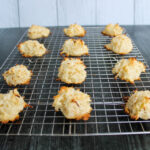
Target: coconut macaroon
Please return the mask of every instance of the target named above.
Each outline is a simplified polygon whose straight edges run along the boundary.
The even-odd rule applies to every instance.
[[[31,79],[32,73],[32,71],[28,70],[26,66],[22,65],[17,65],[13,67],[12,67],[7,71],[3,73],[4,80],[6,81],[9,86],[24,85],[29,84]]]
[[[114,36],[121,35],[123,31],[123,28],[118,25],[120,24],[108,24],[102,32],[102,34],[110,36]]]
[[[136,120],[140,118],[145,120],[150,119],[150,91],[146,90],[147,91],[135,91],[134,94],[133,94],[129,97],[128,98],[128,99],[125,105],[125,112],[129,114],[131,118]]]
[[[54,101],[52,106],[54,107],[56,111],[57,111],[61,110],[64,115],[67,119],[73,119],[80,120],[80,119],[84,120],[88,120],[90,116],[90,112],[92,111],[92,107],[90,105],[91,100],[89,95],[82,92],[78,89],[76,90],[72,87],[67,87],[63,86],[58,93],[58,95],[54,96]]]
[[[75,40],[77,39],[69,39],[65,41],[63,46],[61,50],[63,51],[60,53],[61,55],[64,54],[67,56],[77,56],[88,55],[88,49],[87,45],[85,45],[84,41],[80,39]]]
[[[47,51],[44,45],[45,44],[41,44],[37,41],[35,40],[28,40],[24,42],[23,42],[18,45],[18,49],[22,55],[22,56],[27,57],[35,57],[33,56],[37,57],[40,57],[47,53]]]
[[[141,62],[136,60],[136,58],[130,58],[128,59],[122,59],[118,61],[115,65],[116,66],[112,69],[112,73],[115,74],[116,74],[115,78],[116,80],[118,76],[121,80],[124,80],[133,84],[135,80],[140,80],[140,74],[143,72],[145,72],[146,66]]]
[[[76,36],[81,37],[85,36],[86,32],[84,28],[80,25],[76,24],[71,24],[69,27],[64,29],[65,36],[66,35],[70,37],[72,37]]]
[[[108,50],[111,50],[115,53],[124,55],[130,53],[132,51],[133,47],[131,39],[125,35],[119,35],[113,38],[112,39],[110,44],[107,44],[103,46]]]
[[[8,123],[10,121],[14,121],[18,119],[19,119],[19,114],[25,107],[30,106],[24,101],[24,97],[21,96],[17,90],[18,89],[13,89],[15,90],[10,90],[8,93],[4,94],[0,94],[0,122],[4,123]]]
[[[40,26],[36,25],[32,25],[28,30],[28,37],[31,39],[36,39],[48,37],[50,33],[50,29]]]
[[[86,67],[82,61],[78,58],[65,58],[62,62],[60,67],[59,68],[58,73],[59,71],[58,75],[58,79],[68,84],[80,84],[85,81],[85,79],[87,74],[85,70]]]

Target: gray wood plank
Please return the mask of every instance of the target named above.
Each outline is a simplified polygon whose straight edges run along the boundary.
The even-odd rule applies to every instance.
[[[150,26],[146,26],[146,25],[144,26],[125,26],[125,27],[127,31],[127,33],[129,33],[131,37],[134,41],[137,46],[146,60],[149,66],[150,66],[150,58],[149,60],[150,53],[150,49],[149,51],[150,45],[150,37],[149,39],[150,31]]]
[[[32,137],[23,136],[21,137],[14,137],[12,136],[7,138],[7,145],[6,143],[4,147],[3,145],[3,149],[8,150],[14,150],[12,149],[19,150],[48,150],[46,149],[52,150],[56,149],[63,150],[80,150],[84,149],[89,150],[93,149],[94,150],[120,150],[149,150],[149,147],[150,137],[148,134],[147,136],[143,135],[133,135],[131,136],[110,136],[82,137],[36,137],[38,136]],[[2,144],[4,142],[5,138],[0,138],[0,139],[2,139]]]
[[[33,24],[41,25],[46,26],[50,26],[57,25],[57,13],[56,0],[42,0],[44,1],[38,0],[20,0],[19,6],[20,12],[20,23],[21,27],[31,26]]]
[[[0,3],[0,19],[1,19],[0,23],[0,27],[19,27],[18,13],[18,9],[17,0],[1,0]]]
[[[106,24],[111,23],[128,24],[134,24],[134,0],[124,0],[126,1],[116,0],[111,1],[109,0],[98,0],[97,3],[97,9],[96,7],[97,13],[96,12],[97,16],[97,24],[103,25]]]
[[[70,0],[58,0],[58,25],[67,25],[71,24],[76,23],[83,25],[92,25],[96,24],[96,13],[95,9],[96,5],[96,0],[74,0],[76,1]]]
[[[150,1],[148,0],[135,0],[135,24],[142,24],[140,25],[145,24],[150,24],[150,8],[149,10],[150,6]]]
[[[19,39],[25,31],[24,29],[20,29],[12,28],[14,29],[9,29],[5,28],[7,29],[0,30],[0,53],[1,51],[0,60],[0,68],[7,57],[10,53],[11,51],[14,47]]]

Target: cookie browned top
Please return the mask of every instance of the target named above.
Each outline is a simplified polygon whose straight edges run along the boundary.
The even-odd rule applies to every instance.
[[[58,95],[54,96],[54,98],[53,107],[54,107],[56,111],[61,110],[64,115],[67,119],[73,119],[80,120],[78,119],[88,120],[88,119],[90,116],[90,112],[92,111],[92,107],[90,105],[91,100],[89,95],[82,92],[78,89],[79,90],[76,90],[72,87],[67,87],[63,86],[58,93]]]
[[[45,37],[48,37],[50,33],[50,29],[48,29],[48,28],[37,25],[32,25],[28,30],[28,37],[31,39],[37,39]]]
[[[129,114],[131,118],[136,120],[140,118],[145,120],[150,119],[150,91],[146,90],[147,91],[135,91],[129,98],[125,106],[125,112]]]
[[[125,80],[128,82],[133,83],[134,83],[135,80],[140,80],[140,75],[142,72],[146,72],[145,71],[146,66],[141,62],[136,60],[136,58],[131,58],[127,59],[122,59],[118,61],[113,69],[112,68],[112,73],[117,75],[116,76],[115,78],[119,77],[120,79]]]
[[[66,35],[70,37],[72,37],[76,36],[81,37],[85,36],[86,32],[84,28],[80,25],[76,24],[71,24],[69,27],[64,29],[65,36]]]
[[[10,69],[3,73],[4,80],[8,83],[7,84],[11,86],[12,84],[13,86],[20,85],[29,84],[31,79],[32,73],[32,71],[28,70],[26,66],[22,65],[17,65],[15,66],[10,68]]]
[[[108,24],[102,32],[104,35],[113,36],[121,35],[123,31],[123,28],[118,25],[120,24]]]
[[[25,97],[20,96],[19,91],[18,93],[17,89],[13,89],[15,90],[10,90],[8,93],[4,94],[0,94],[0,122],[4,123],[8,123],[10,121],[16,121],[14,120],[19,119],[19,114],[25,107],[29,106],[29,105],[25,103],[24,98]]]
[[[63,47],[62,46],[62,50],[61,54],[65,54],[67,56],[77,56],[88,55],[88,49],[87,45],[85,45],[84,41],[80,39],[69,39],[65,41]]]
[[[59,68],[58,73],[58,78],[63,82],[70,84],[79,84],[83,82],[84,82],[85,78],[86,78],[86,74],[87,74],[85,70],[86,67],[82,61],[78,58],[65,58],[62,62]]]
[[[33,56],[37,57],[40,57],[47,53],[47,51],[44,45],[45,44],[42,44],[35,40],[28,40],[24,42],[23,42],[18,45],[18,49],[23,56],[26,57],[35,57]]]
[[[113,38],[112,39],[110,44],[106,44],[104,47],[108,50],[111,50],[115,53],[125,55],[123,54],[127,54],[131,52],[133,48],[132,42],[130,38],[125,35],[119,35]]]

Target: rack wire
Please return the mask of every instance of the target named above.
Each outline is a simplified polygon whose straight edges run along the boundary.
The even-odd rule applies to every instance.
[[[81,57],[87,67],[87,77],[84,83],[79,85],[73,85],[74,87],[79,88],[84,92],[89,94],[91,97],[93,110],[90,119],[87,121],[83,121],[69,120],[65,119],[61,112],[55,112],[52,106],[53,98],[57,93],[61,86],[68,86],[60,81],[56,81],[58,69],[63,58],[59,54],[61,48],[65,40],[70,38],[67,38],[62,31],[63,27],[51,27],[52,35],[47,38],[38,40],[51,52],[43,57],[37,58],[26,58],[22,57],[16,47],[12,51],[1,68],[1,74],[8,69],[16,64],[23,64],[33,71],[33,76],[30,84],[23,86],[17,86],[20,93],[25,96],[25,101],[29,104],[33,106],[33,108],[27,108],[22,112],[20,114],[20,119],[12,123],[4,124],[0,124],[0,135],[5,135],[7,136],[12,135],[57,136],[67,136],[112,135],[135,134],[150,134],[150,120],[132,120],[124,111],[124,102],[122,98],[124,96],[129,96],[135,89],[142,90],[150,90],[150,70],[147,65],[146,73],[142,73],[141,77],[141,81],[135,81],[134,85],[126,82],[119,79],[115,80],[112,72],[112,68],[119,59],[124,58],[135,57],[146,64],[144,59],[139,50],[133,42],[134,49],[130,54],[123,56],[115,54],[113,52],[105,50],[104,45],[110,42],[111,38],[107,36],[104,36],[100,33],[104,27],[91,27],[85,27],[87,32],[86,36],[82,38],[89,47],[90,55]],[[14,88],[7,85],[1,75],[0,80],[0,93],[5,93]],[[18,42],[28,40],[26,31]]]

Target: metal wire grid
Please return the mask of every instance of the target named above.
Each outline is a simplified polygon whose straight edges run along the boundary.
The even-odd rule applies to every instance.
[[[100,35],[100,31],[102,31],[103,27],[85,27],[87,34],[83,39],[88,46],[90,51],[90,56],[81,57],[87,67],[87,77],[85,82],[80,85],[69,85],[81,89],[81,91],[88,93],[91,97],[93,110],[90,119],[87,121],[78,121],[65,119],[61,112],[55,112],[51,105],[53,101],[53,96],[56,95],[61,86],[67,85],[56,80],[58,71],[62,58],[59,54],[59,51],[67,37],[62,32],[63,27],[51,27],[52,35],[45,39],[40,39],[39,41],[44,44],[47,49],[51,51],[50,53],[40,58],[23,58],[19,53],[16,47],[15,47],[6,60],[1,69],[1,74],[8,69],[16,64],[23,64],[33,71],[33,76],[30,85],[22,86],[18,86],[19,92],[25,96],[25,101],[34,107],[32,108],[27,108],[20,114],[20,118],[17,122],[0,125],[0,135],[20,135],[61,136],[75,136],[98,135],[111,135],[134,134],[150,134],[150,120],[139,120],[135,121],[130,119],[128,115],[124,113],[124,109],[123,106],[124,102],[122,98],[124,96],[129,96],[136,88],[140,90],[149,90],[150,86],[150,73],[148,65],[146,72],[141,75],[141,81],[136,81],[134,86],[118,79],[116,81],[111,71],[117,60],[124,58],[135,57],[142,62],[146,63],[140,52],[133,42],[134,48],[132,52],[128,55],[122,56],[118,55],[106,50],[103,46],[111,41],[111,37]],[[0,92],[4,93],[13,88],[6,85],[1,75],[0,80]],[[19,42],[27,40],[26,31]]]

